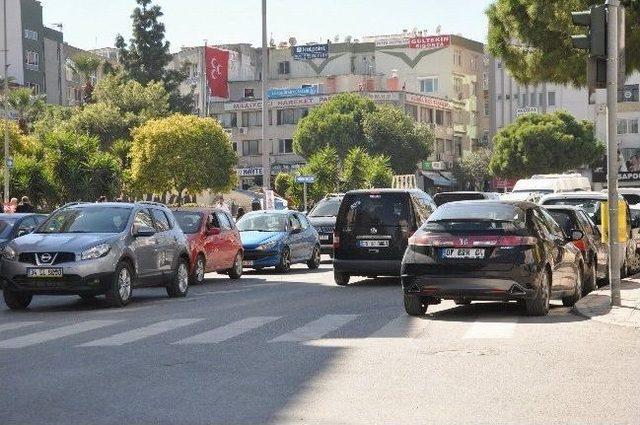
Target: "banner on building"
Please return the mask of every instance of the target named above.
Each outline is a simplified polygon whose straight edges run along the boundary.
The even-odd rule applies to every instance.
[[[329,44],[316,44],[314,45],[292,46],[292,55],[294,60],[300,60],[321,59],[328,58],[329,48]]]
[[[618,90],[618,102],[637,102],[640,100],[639,91],[639,84],[633,84],[631,85],[626,85],[621,89]]]
[[[223,98],[229,98],[228,76],[229,70],[229,51],[210,47],[206,47],[205,53],[206,73],[207,82],[211,96]]]
[[[278,99],[294,97],[300,97],[316,95],[318,92],[318,86],[305,86],[307,87],[289,88],[275,88],[267,90],[267,99]]]
[[[409,40],[409,48],[416,49],[421,49],[425,50],[443,48],[449,46],[451,41],[450,35],[437,35],[433,36],[425,36],[411,37]]]
[[[620,148],[618,155],[618,180],[621,182],[640,182],[640,148]],[[592,166],[592,178],[593,182],[605,183],[607,180],[607,163],[606,156],[602,158]]]

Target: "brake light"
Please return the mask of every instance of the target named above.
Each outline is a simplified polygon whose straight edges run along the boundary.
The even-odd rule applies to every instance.
[[[333,238],[333,249],[338,249],[339,247],[340,239],[339,235],[335,232],[334,231]]]
[[[499,242],[498,246],[529,246],[537,244],[537,239],[535,237],[525,236],[501,236]]]
[[[585,241],[581,239],[582,240],[573,241],[574,246],[576,246],[581,252],[585,252],[587,249],[586,243]]]
[[[525,246],[535,245],[537,242],[537,238],[526,236],[448,236],[418,232],[408,239],[409,245],[413,246],[432,247],[493,247],[498,246],[502,247]]]

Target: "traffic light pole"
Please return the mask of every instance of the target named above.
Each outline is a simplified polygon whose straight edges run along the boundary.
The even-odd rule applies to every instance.
[[[626,249],[621,254],[618,231],[618,171],[617,114],[618,72],[618,63],[620,51],[618,28],[619,21],[618,16],[620,4],[619,0],[607,0],[608,17],[607,24],[607,50],[608,54],[607,63],[607,151],[608,189],[609,221],[609,243],[608,247],[609,267],[609,277],[611,292],[611,306],[621,306],[620,288],[621,280],[621,255],[626,255]]]

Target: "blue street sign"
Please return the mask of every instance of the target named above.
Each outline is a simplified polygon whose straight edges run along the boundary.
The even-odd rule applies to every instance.
[[[296,176],[296,182],[298,183],[311,184],[315,182],[315,177],[313,176]]]

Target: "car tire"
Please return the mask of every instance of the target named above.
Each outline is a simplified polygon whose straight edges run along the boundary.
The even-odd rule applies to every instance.
[[[282,251],[279,263],[275,266],[276,271],[281,273],[285,273],[289,271],[291,266],[291,262],[290,251],[288,247],[284,247]]]
[[[570,296],[562,298],[562,302],[563,306],[568,307],[573,307],[578,301],[582,297],[584,276],[584,266],[580,265],[579,269],[574,288],[574,293]]]
[[[597,265],[597,259],[594,257],[592,260],[590,267],[590,272],[588,284],[584,285],[583,290],[583,295],[587,294],[598,289]]]
[[[14,310],[25,310],[30,304],[32,300],[33,296],[30,294],[26,294],[24,293],[11,291],[7,289],[3,289],[3,295],[5,303],[9,309]]]
[[[469,305],[471,304],[471,300],[465,299],[454,299],[454,303],[457,305]]]
[[[321,256],[320,249],[317,245],[313,250],[311,259],[307,262],[307,265],[309,269],[314,270],[319,268],[321,260]]]
[[[411,316],[425,316],[428,306],[424,301],[423,297],[420,296],[404,294],[403,298],[404,302],[404,307],[407,314]]]
[[[108,305],[112,307],[124,307],[130,302],[132,290],[133,274],[131,267],[126,261],[121,261],[117,266],[111,282],[110,282],[109,287],[105,295],[106,300]]]
[[[189,283],[192,285],[204,284],[205,278],[206,265],[206,261],[204,255],[199,254],[196,260],[195,266],[192,274],[190,277],[191,282]]]
[[[551,277],[549,272],[545,271],[542,275],[540,285],[536,290],[534,298],[527,299],[525,303],[527,314],[533,316],[546,316],[549,311],[550,294]]]
[[[235,280],[240,279],[243,273],[243,262],[242,253],[238,252],[235,257],[233,267],[228,271],[228,275],[230,279]]]
[[[189,281],[188,264],[186,260],[181,257],[178,262],[174,276],[170,283],[167,287],[167,293],[169,297],[174,298],[186,297],[189,287]]]
[[[334,269],[334,280],[336,284],[340,286],[344,286],[348,285],[350,279],[350,275],[347,273],[336,271]]]

